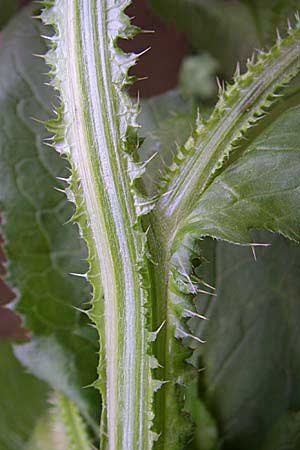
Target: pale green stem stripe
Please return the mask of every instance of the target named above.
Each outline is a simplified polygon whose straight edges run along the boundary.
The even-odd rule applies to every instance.
[[[152,439],[150,430],[151,416],[152,386],[145,327],[145,314],[146,292],[141,283],[139,269],[143,251],[143,243],[136,213],[128,175],[127,164],[120,128],[119,114],[123,106],[120,102],[119,93],[113,83],[113,43],[108,33],[107,11],[114,6],[114,2],[107,0],[59,0],[57,5],[62,15],[60,21],[61,27],[57,50],[58,64],[65,65],[64,78],[61,83],[61,93],[65,109],[66,139],[72,161],[79,177],[96,254],[100,264],[105,306],[104,316],[96,319],[97,327],[104,327],[104,340],[101,344],[106,368],[105,388],[102,393],[107,420],[104,425],[101,450],[149,450],[152,446]]]

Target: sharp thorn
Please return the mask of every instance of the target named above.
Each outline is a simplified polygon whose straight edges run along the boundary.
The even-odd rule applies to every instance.
[[[74,273],[70,272],[69,275],[70,275],[82,278],[87,279],[87,275],[86,273],[84,274]]]
[[[61,193],[66,194],[66,191],[57,187],[54,187],[55,190]]]
[[[34,54],[36,53],[32,54],[32,56],[40,58],[44,60],[45,60],[46,56],[41,54]]]
[[[154,333],[157,335],[158,335],[164,326],[166,322],[166,320],[164,320],[159,327]]]
[[[188,317],[195,317],[205,320],[210,320],[207,317],[192,311],[188,310],[189,309],[184,309],[184,310],[188,315]]]
[[[215,291],[217,289],[208,283],[202,280],[201,279],[201,284],[202,284],[207,287]]]
[[[191,338],[203,344],[207,342],[206,341],[199,338],[198,337],[184,331],[185,330],[179,329],[178,330],[183,336],[184,337]]]
[[[212,296],[217,297],[217,294],[216,293],[212,293],[201,289],[197,288],[197,293],[202,293],[207,295],[211,295]]]
[[[257,255],[256,257],[255,247],[253,246],[251,246],[253,256],[255,263],[257,260]]]
[[[40,124],[45,125],[45,121],[43,121],[34,117],[30,116],[30,119]]]

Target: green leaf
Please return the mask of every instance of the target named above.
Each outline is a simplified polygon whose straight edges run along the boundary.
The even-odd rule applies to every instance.
[[[3,28],[10,19],[17,11],[21,4],[21,0],[0,0],[0,30]]]
[[[300,445],[300,413],[294,413],[290,412],[285,415],[276,423],[271,431],[268,436],[262,450],[297,450]]]
[[[299,2],[296,0],[266,0],[262,2],[259,0],[239,0],[249,9],[250,17],[255,26],[260,45],[264,45],[273,41],[277,28],[281,33],[286,27],[287,18],[292,19],[296,11],[297,13],[299,6]]]
[[[89,440],[85,424],[75,404],[66,397],[62,395],[53,394],[51,401],[51,408],[46,414],[39,418],[33,431],[31,439],[26,446],[26,450],[61,450],[65,449],[72,450],[92,450],[92,446]]]
[[[194,116],[192,105],[188,102],[183,101],[182,97],[179,92],[174,90],[153,98],[141,101],[141,113],[139,117],[139,122],[141,127],[139,135],[144,140],[139,150],[141,160],[147,162],[147,169],[143,177],[144,184],[149,195],[153,195],[157,194],[159,180],[163,175],[166,169],[171,163],[173,158],[176,153],[178,146],[182,145],[187,139],[193,126]]]
[[[14,346],[14,351],[19,360],[30,372],[35,374],[40,379],[48,383],[57,393],[61,392],[75,403],[96,434],[98,431],[98,426],[100,403],[94,388],[87,388],[88,385],[95,381],[95,369],[97,364],[97,360],[95,355],[97,351],[97,346],[79,335],[68,335],[66,332],[54,335],[46,336],[35,336],[30,342],[20,345]]]
[[[201,197],[195,209],[187,219],[187,225],[177,237],[177,248],[187,232],[196,236],[209,236],[237,243],[250,244],[268,244],[269,241],[257,240],[249,234],[249,230],[259,228],[278,232],[292,239],[298,240],[300,218],[297,212],[300,198],[298,191],[300,173],[299,132],[300,108],[296,107],[281,114],[275,122],[268,125],[264,131],[230,164],[226,165],[222,172],[214,180]],[[228,427],[232,423],[238,427],[242,437],[228,438],[229,449],[238,448],[257,448],[259,443],[250,440],[249,436],[255,436],[258,440],[262,426],[258,420],[247,433],[248,418],[244,416],[244,422],[239,411],[250,397],[249,390],[253,389],[254,394],[258,389],[259,383],[265,383],[274,367],[268,373],[265,368],[254,365],[250,352],[242,348],[243,361],[239,355],[240,366],[233,368],[228,379],[224,380],[219,374],[221,366],[214,366],[215,378],[220,377],[218,404],[213,407],[220,417],[225,437],[229,434]],[[190,257],[197,254],[197,247],[187,241],[186,247],[187,257],[179,247],[174,256],[173,262],[179,275],[176,284],[180,291],[185,285],[186,293],[197,293],[199,289],[210,290],[201,285],[201,280],[208,281],[199,274],[195,277],[191,269]],[[263,289],[263,295],[271,297],[274,287],[263,282],[264,271],[260,270],[260,275],[263,279],[255,281],[253,273],[246,282],[240,273],[233,275],[242,288],[239,297],[241,302],[246,301],[254,315],[258,314],[262,306],[250,304],[249,300],[253,295],[253,302],[259,298],[256,290]],[[247,409],[249,416],[258,418],[262,421],[268,422],[263,417],[271,418],[276,411],[272,397],[283,395],[285,389],[281,384],[276,388],[269,383],[269,392],[259,392],[265,409],[260,411],[261,403],[254,412],[248,403]],[[212,329],[207,338],[202,326],[194,335],[201,339],[205,338],[213,346],[216,339],[220,346],[230,345],[230,335],[237,346],[243,340],[244,332],[239,337],[235,332],[229,333],[233,328],[233,324],[228,325],[228,336],[221,334],[220,324],[213,315],[211,319]],[[227,293],[228,297],[232,296],[232,310],[219,293],[220,286],[216,286],[219,301],[226,309],[226,315],[222,309],[220,319],[226,328],[230,320],[225,318],[238,314],[232,281],[226,280]],[[270,337],[276,332],[276,324],[272,324],[269,336],[269,347],[267,352],[261,342],[251,343],[259,356],[257,345],[261,346],[265,355],[272,350],[278,352],[278,345],[273,347],[275,338]],[[239,375],[240,371],[256,378],[257,384],[251,379],[244,378],[233,381],[235,374]],[[298,276],[297,271],[289,278],[297,293],[297,284],[292,280]],[[209,355],[203,362],[209,373],[210,367]],[[208,389],[213,391],[214,379],[210,376]],[[218,355],[222,359],[228,353],[223,347]],[[176,298],[173,294],[171,298],[176,315]],[[245,363],[248,359],[254,369],[253,374]],[[227,260],[227,267],[235,267],[234,262]],[[177,336],[182,326],[177,322],[176,327]],[[233,408],[236,414],[236,422],[232,421]],[[243,295],[244,286],[248,287],[247,296]],[[279,407],[283,405],[282,397],[278,399]],[[282,252],[283,262],[289,258]],[[203,315],[207,313],[201,309],[196,312]],[[264,402],[268,393],[271,402]],[[237,402],[228,412],[232,402]],[[251,329],[256,337],[259,332]],[[262,380],[255,374],[262,373]],[[293,315],[297,318],[297,311],[293,311]],[[272,414],[268,409],[272,403]],[[237,319],[237,325],[241,320],[240,315]],[[288,290],[283,288],[283,296]],[[250,324],[254,323],[250,316]],[[293,338],[287,334],[288,340]],[[218,246],[218,256],[221,254]],[[270,363],[270,357],[265,360]],[[218,258],[215,264],[219,264]],[[250,248],[248,252],[250,258]],[[225,401],[223,395],[227,397]]]
[[[201,360],[200,367],[206,369],[200,374],[205,386],[205,399],[218,421],[224,442],[222,448],[233,450],[251,450],[261,447],[267,438],[266,448],[274,449],[281,448],[294,450],[298,448],[292,436],[299,436],[299,416],[290,414],[290,421],[280,420],[287,413],[300,411],[300,396],[297,388],[300,368],[299,315],[299,290],[300,270],[299,263],[300,247],[294,243],[266,232],[256,232],[256,240],[271,243],[270,247],[258,249],[255,262],[250,248],[218,242],[214,261],[217,298],[209,314],[209,320],[201,330],[201,336],[206,339],[206,344],[199,349]],[[204,313],[202,298],[200,294],[197,304],[199,313]],[[286,446],[289,439],[294,445]]]
[[[45,414],[49,408],[48,400],[49,392],[48,386],[25,372],[21,365],[14,356],[10,344],[6,342],[0,342],[0,349],[1,358],[0,371],[0,395],[1,399],[0,420],[0,450],[27,450],[27,443],[29,442],[40,417]]]
[[[44,139],[48,137],[42,124],[33,119],[46,120],[51,117],[51,104],[56,102],[52,89],[44,84],[48,79],[44,74],[49,70],[43,60],[31,55],[45,53],[46,47],[40,34],[50,32],[29,17],[35,12],[32,7],[20,13],[3,33],[4,46],[0,51],[0,97],[1,101],[0,118],[0,208],[4,218],[2,229],[5,240],[5,251],[9,262],[6,281],[14,288],[18,295],[17,311],[21,313],[25,325],[35,336],[29,346],[38,346],[40,341],[45,344],[43,356],[44,368],[51,366],[51,362],[65,353],[64,358],[73,363],[68,365],[67,372],[77,390],[77,399],[81,397],[81,406],[85,404],[84,414],[97,419],[95,404],[100,403],[95,389],[80,389],[96,380],[97,355],[97,336],[89,331],[87,321],[75,307],[82,307],[89,300],[90,290],[83,278],[69,276],[71,272],[83,273],[88,265],[82,261],[88,255],[75,224],[67,223],[74,210],[62,192],[55,190],[55,186],[61,189],[64,183],[55,177],[68,177],[69,167],[53,150],[43,144]],[[49,372],[47,381],[53,385],[59,384],[55,371]],[[42,370],[39,360],[29,366],[35,374]],[[59,352],[55,356],[54,349],[59,347]]]
[[[249,229],[264,229],[279,233],[294,240],[300,240],[299,229],[300,217],[297,206],[300,200],[299,182],[300,170],[300,140],[298,130],[300,119],[300,108],[296,107],[289,110],[284,113],[260,135],[256,139],[236,161],[228,165],[214,181],[201,197],[194,210],[187,219],[189,232],[204,236],[207,235],[232,242],[245,244],[253,242],[249,233]]]
[[[68,435],[69,449],[72,450],[92,450],[92,445],[89,439],[86,426],[81,417],[78,409],[74,403],[70,401],[64,396],[59,396],[58,402],[59,404],[59,409],[61,412],[62,420],[65,426],[67,437]]]
[[[162,192],[166,192],[159,202],[159,209],[163,210],[169,227],[173,225],[178,229],[182,220],[186,222],[186,216],[194,207],[203,193],[222,169],[231,163],[230,158],[234,160],[238,154],[243,152],[247,139],[245,135],[255,128],[268,112],[277,99],[281,97],[279,90],[288,83],[297,75],[300,64],[300,38],[299,21],[294,28],[290,28],[287,37],[283,40],[279,39],[268,53],[259,53],[257,60],[248,62],[248,71],[242,75],[237,71],[233,84],[229,84],[226,89],[220,88],[220,98],[213,112],[208,120],[198,119],[195,130],[185,145],[180,148],[169,171],[169,176],[165,181]]]
[[[75,404],[63,396],[54,394],[47,384],[28,374],[14,355],[10,344],[6,342],[0,342],[1,359],[0,372],[0,391],[1,399],[0,422],[0,450],[59,450],[66,448],[73,450],[90,450],[91,448],[81,417]],[[39,357],[39,365],[44,366],[44,360]],[[59,374],[56,374],[58,381],[59,386]]]
[[[68,443],[66,434],[64,429],[59,419],[59,415],[55,416],[54,414],[56,413],[55,408],[52,407],[53,410],[39,418],[36,425],[30,440],[26,446],[26,450],[59,450],[63,448],[68,448]]]
[[[194,437],[189,450],[216,450],[218,443],[218,430],[214,419],[206,407],[203,401],[199,398],[198,391],[198,380],[196,377],[186,389],[186,397],[185,410],[191,414],[191,417],[195,425]]]

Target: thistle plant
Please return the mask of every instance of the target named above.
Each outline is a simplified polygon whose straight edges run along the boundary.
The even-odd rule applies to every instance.
[[[117,450],[162,450],[248,448],[247,433],[257,433],[251,444],[263,450],[279,448],[287,439],[295,450],[299,444],[299,400],[292,399],[300,364],[297,342],[297,263],[299,232],[300,121],[298,74],[300,67],[300,20],[296,14],[281,35],[273,29],[276,41],[269,49],[255,52],[242,70],[238,64],[232,81],[219,84],[218,100],[209,115],[198,106],[190,137],[180,136],[170,164],[163,163],[165,154],[143,157],[143,126],[139,125],[139,112],[148,106],[128,97],[127,88],[132,80],[128,73],[140,55],[125,53],[119,47],[119,38],[131,39],[139,32],[126,13],[129,0],[55,0],[43,2],[41,9],[31,20],[24,11],[7,30],[6,43],[1,55],[1,135],[0,204],[4,219],[2,227],[8,263],[6,281],[18,292],[16,307],[31,335],[31,340],[14,346],[14,357],[8,345],[3,346],[8,373],[17,373],[19,386],[32,393],[36,406],[25,399],[30,415],[26,431],[17,431],[0,416],[0,426],[7,426],[9,439],[0,442],[0,450],[54,448]],[[262,301],[257,306],[254,301],[263,297],[268,305],[275,291],[283,295],[281,321],[287,321],[289,331],[273,328],[284,335],[296,356],[282,365],[289,381],[281,381],[279,393],[288,392],[274,413],[268,410],[259,425],[254,411],[251,424],[232,418],[228,391],[242,399],[252,413],[252,398],[224,382],[224,394],[219,394],[216,385],[231,362],[231,353],[224,343],[235,337],[238,352],[248,335],[247,320],[257,325],[265,307]],[[240,290],[236,295],[233,279],[221,282],[212,270],[227,253],[221,275],[253,256],[247,280],[239,274]],[[238,311],[241,334],[221,337],[221,332]],[[275,253],[286,265],[290,284],[286,294],[282,263],[278,264],[278,278],[270,263]],[[241,309],[226,304],[237,295],[244,299]],[[246,391],[256,384],[245,375],[243,381]],[[42,85],[42,74],[48,71],[47,87]],[[258,230],[278,233],[280,239]],[[19,362],[33,375],[23,373]],[[35,53],[34,66],[28,56]],[[246,371],[241,364],[235,373]],[[194,8],[206,8],[194,1]],[[220,331],[218,347],[213,347]],[[56,436],[59,425],[63,437]],[[35,408],[40,419],[36,425]]]

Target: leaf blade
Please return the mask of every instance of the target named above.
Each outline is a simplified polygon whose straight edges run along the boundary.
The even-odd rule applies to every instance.
[[[48,402],[49,389],[46,384],[36,379],[31,375],[27,374],[14,356],[11,346],[8,342],[0,342],[1,357],[0,374],[1,398],[0,425],[0,446],[1,450],[25,450],[27,442],[29,441],[40,415],[46,413],[49,407]],[[22,407],[19,406],[21,401]]]
[[[178,229],[183,216],[192,209],[194,204],[221,169],[233,150],[240,145],[247,131],[257,123],[277,98],[277,90],[297,75],[300,63],[299,53],[300,49],[299,40],[300,34],[297,23],[293,29],[289,30],[289,36],[284,40],[279,39],[274,47],[267,53],[260,53],[256,63],[249,61],[248,66],[248,72],[241,76],[237,70],[234,84],[228,86],[227,90],[220,89],[220,99],[214,111],[207,122],[203,121],[198,122],[195,132],[182,148],[170,169],[170,177],[163,187],[162,192],[168,193],[161,198],[158,207],[165,216],[169,226]]]
[[[300,400],[296,387],[299,373],[298,328],[297,320],[299,307],[299,266],[298,262],[299,246],[281,237],[264,232],[257,232],[257,239],[272,242],[271,247],[257,250],[256,262],[249,248],[218,241],[216,256],[216,286],[218,297],[210,314],[210,320],[205,324],[204,335],[208,343],[199,350],[205,371],[201,374],[205,402],[216,415],[224,440],[224,448],[248,450],[261,447],[270,433],[271,442],[272,430],[285,414],[299,411]],[[201,297],[199,296],[198,304],[199,312],[203,311]],[[281,433],[284,442],[284,425],[277,435],[277,439]]]
[[[197,228],[201,221],[206,222],[200,234],[230,241],[236,243],[250,244],[252,242],[248,229],[264,229],[279,233],[291,239],[299,240],[298,226],[300,218],[297,212],[297,205],[300,199],[297,179],[300,175],[298,171],[300,155],[298,150],[300,111],[298,106],[285,112],[253,142],[241,158],[227,168],[217,177],[212,185],[203,195],[198,206],[186,221],[190,223],[189,229],[192,233],[192,227]],[[226,226],[228,216],[231,224]]]
[[[21,313],[25,324],[34,334],[31,345],[35,345],[40,338],[47,341],[52,332],[55,340],[59,340],[61,349],[67,358],[75,358],[74,371],[75,389],[91,422],[96,421],[94,403],[98,401],[94,388],[82,390],[81,387],[92,383],[96,376],[96,362],[95,350],[97,343],[95,336],[90,340],[77,335],[86,334],[87,324],[82,315],[75,307],[81,307],[83,303],[89,299],[89,289],[84,280],[70,276],[69,272],[79,272],[85,268],[82,258],[86,255],[86,250],[74,225],[68,223],[72,210],[62,193],[55,190],[54,186],[63,187],[62,181],[57,181],[56,176],[65,177],[68,172],[68,166],[55,152],[44,145],[43,140],[48,137],[43,124],[32,119],[33,117],[41,121],[51,118],[51,103],[56,101],[51,88],[43,85],[48,79],[43,73],[47,72],[47,67],[42,59],[33,56],[32,53],[40,54],[45,52],[46,46],[40,34],[49,32],[30,17],[37,7],[31,7],[20,12],[3,33],[4,45],[0,52],[1,67],[0,108],[0,159],[0,203],[4,221],[1,227],[5,240],[5,250],[8,261],[6,281],[18,293],[17,311]],[[80,367],[79,357],[88,348],[89,355],[85,360],[86,367]],[[45,353],[44,365],[51,364],[50,353]],[[47,380],[50,384],[57,384],[56,373]],[[38,362],[30,367],[33,372],[39,371],[40,366]]]

